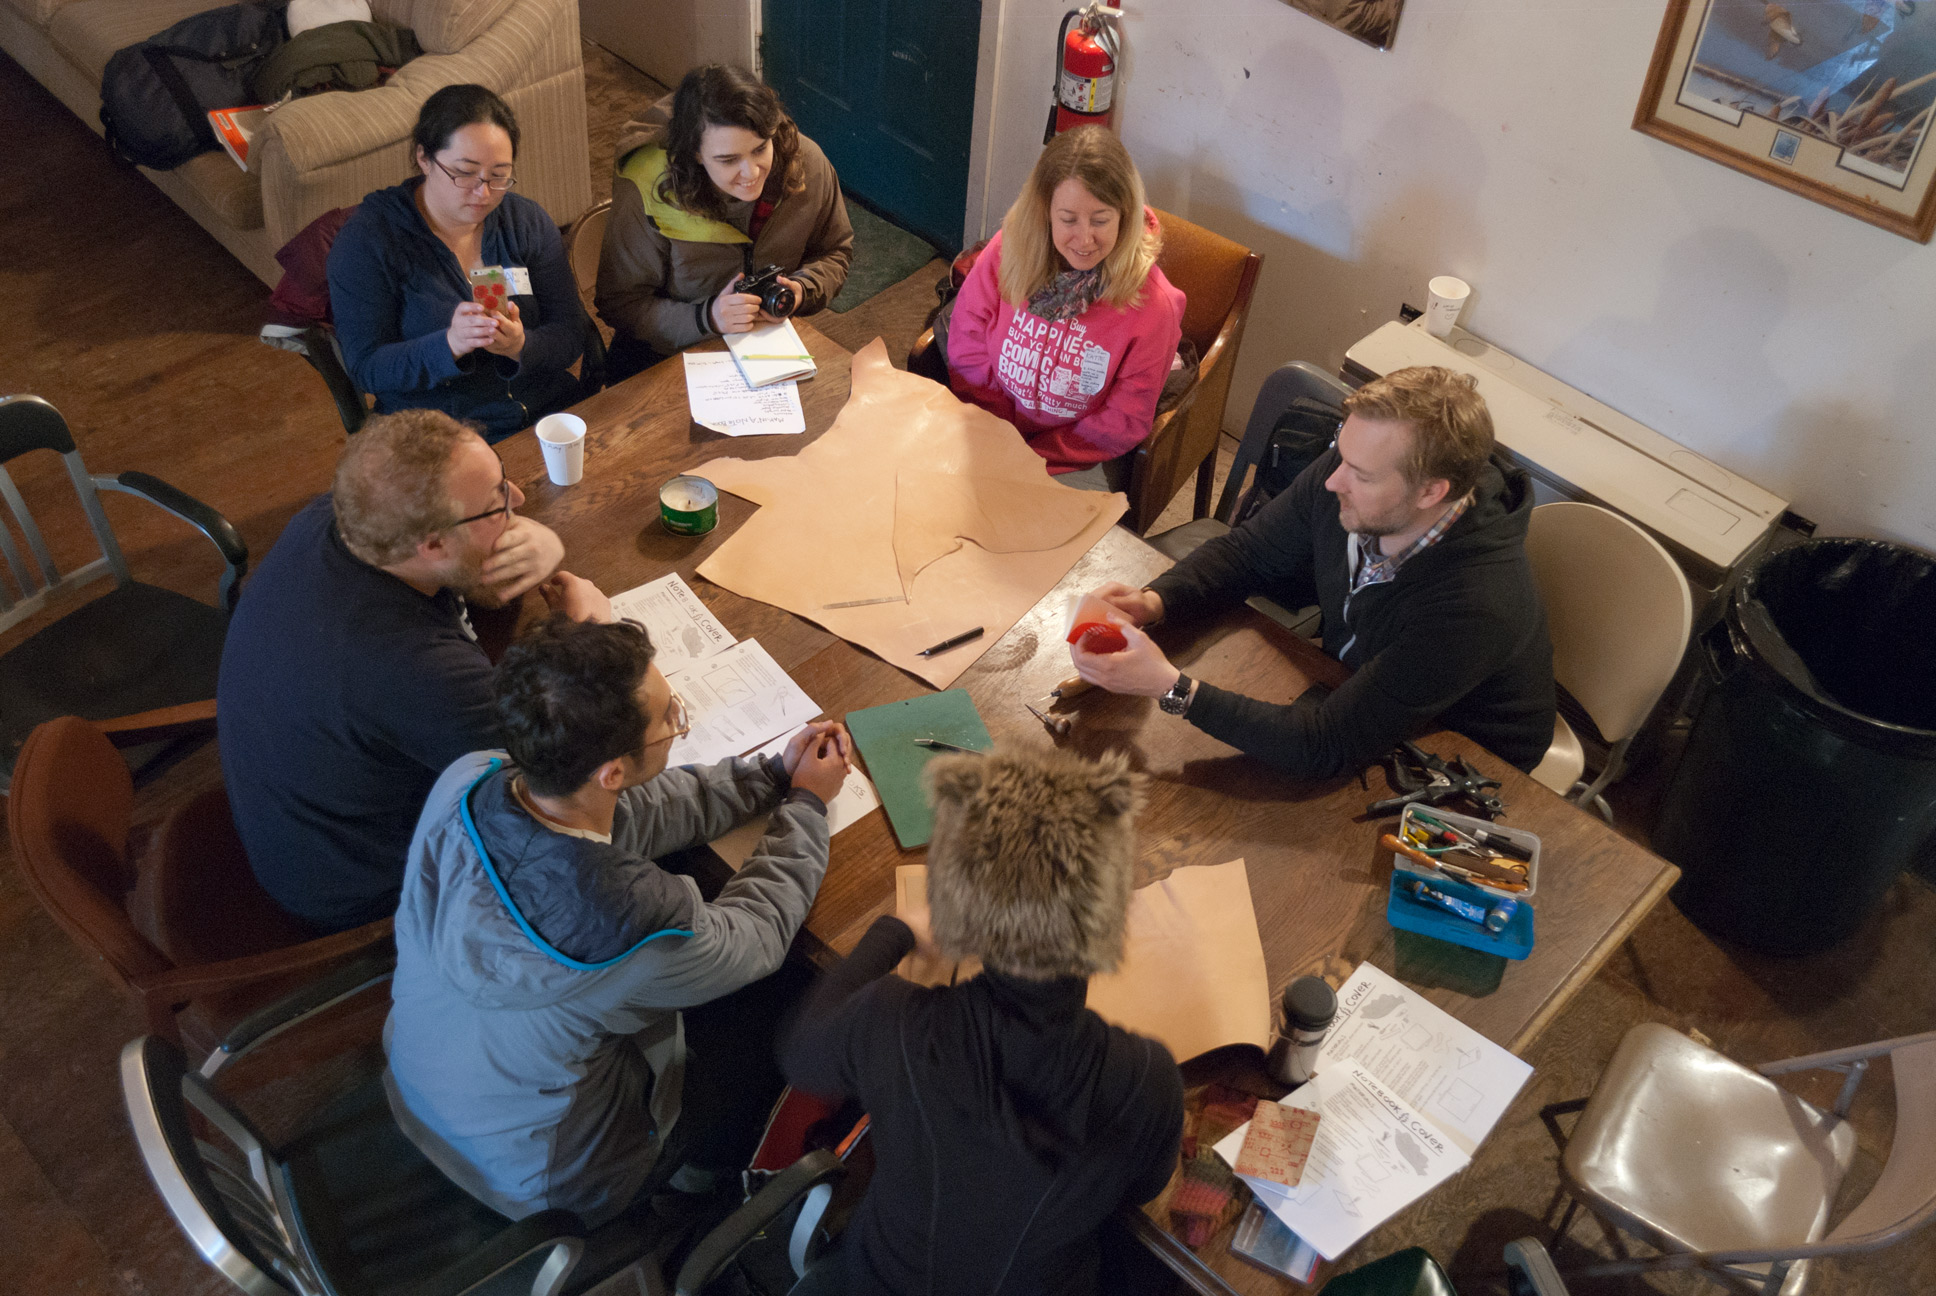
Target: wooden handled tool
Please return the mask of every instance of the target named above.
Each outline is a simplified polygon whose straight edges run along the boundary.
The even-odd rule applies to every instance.
[[[1487,861],[1476,859],[1455,864],[1444,861],[1419,849],[1392,833],[1384,833],[1379,840],[1381,846],[1439,872],[1466,876],[1486,885],[1509,891],[1526,890],[1527,884],[1522,878],[1508,870]]]

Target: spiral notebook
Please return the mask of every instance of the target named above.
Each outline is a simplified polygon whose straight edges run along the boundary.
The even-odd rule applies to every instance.
[[[748,387],[758,388],[786,380],[814,376],[817,366],[790,320],[783,320],[775,324],[764,325],[745,333],[728,335],[724,339]]]

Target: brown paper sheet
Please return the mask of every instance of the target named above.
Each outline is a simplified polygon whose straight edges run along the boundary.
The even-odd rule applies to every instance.
[[[1266,1049],[1271,1032],[1268,976],[1243,859],[1219,865],[1181,868],[1133,894],[1129,912],[1125,957],[1117,972],[1091,979],[1087,1004],[1105,1020],[1162,1041],[1179,1063],[1220,1047],[1242,1042]]]
[[[852,396],[830,430],[795,456],[752,461],[721,457],[689,470],[762,507],[698,569],[700,575],[734,592],[776,605],[814,622],[939,688],[946,688],[1062,578],[1128,507],[1125,497],[1058,486],[1012,426],[926,379],[894,369],[879,338],[852,359]],[[921,650],[979,625],[983,638],[931,659],[918,656]],[[828,609],[830,603],[904,595],[906,601]]]
[[[1131,895],[1124,960],[1117,972],[1092,978],[1086,1004],[1107,1021],[1163,1042],[1179,1063],[1235,1042],[1267,1048],[1271,1032],[1268,975],[1249,891],[1245,862],[1240,859],[1219,865],[1182,868]],[[936,961],[909,955],[896,972],[920,985],[946,985],[970,978],[980,971],[978,961]],[[903,865],[896,868],[896,912],[926,907],[925,865]]]

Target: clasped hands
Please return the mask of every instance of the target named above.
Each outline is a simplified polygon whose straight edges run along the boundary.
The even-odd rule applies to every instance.
[[[520,359],[526,336],[515,300],[506,298],[500,311],[488,311],[476,301],[459,302],[446,335],[453,357],[458,358],[478,349],[516,361]]]
[[[1084,681],[1113,693],[1158,697],[1172,690],[1180,672],[1141,627],[1154,623],[1164,615],[1161,596],[1147,589],[1141,589],[1110,581],[1091,593],[1109,609],[1108,620],[1120,629],[1127,644],[1122,651],[1111,653],[1087,652],[1081,640],[1070,645],[1071,658],[1078,674]]]

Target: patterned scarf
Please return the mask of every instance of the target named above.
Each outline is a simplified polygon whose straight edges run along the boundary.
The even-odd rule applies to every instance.
[[[1084,271],[1064,271],[1029,298],[1029,310],[1038,317],[1048,321],[1072,319],[1084,314],[1099,298],[1102,287],[1101,266]]]

